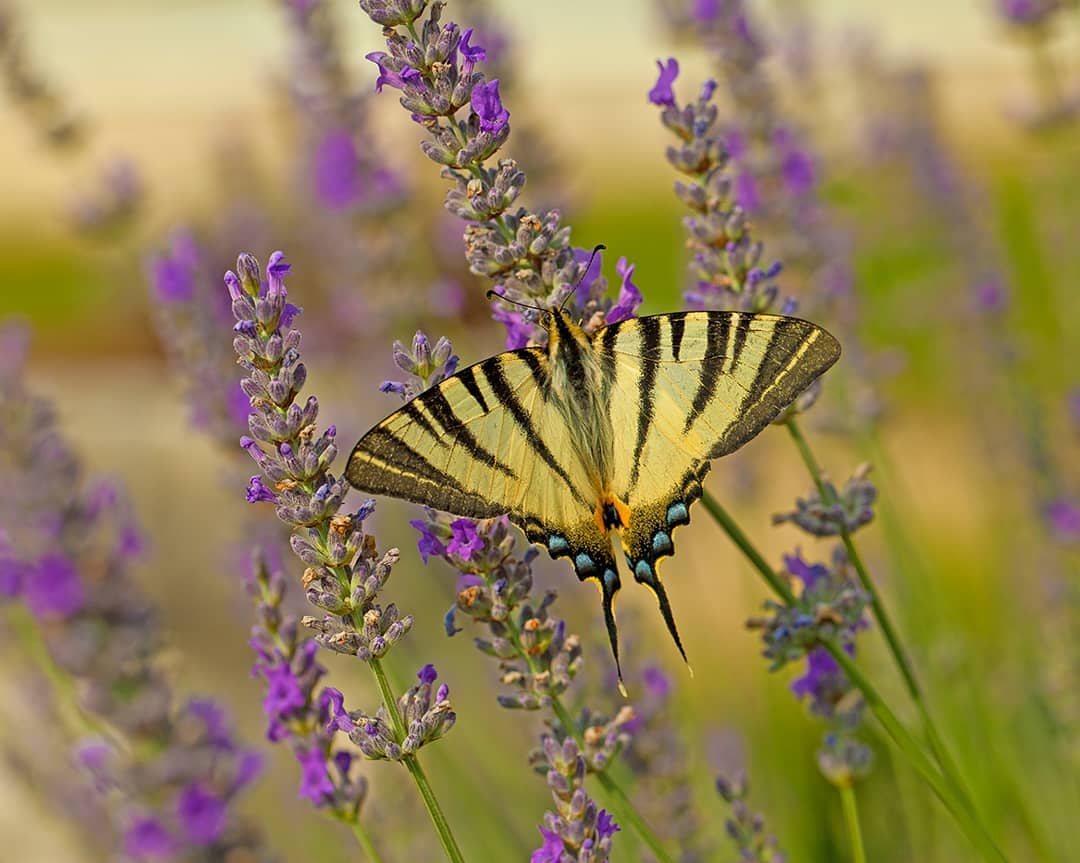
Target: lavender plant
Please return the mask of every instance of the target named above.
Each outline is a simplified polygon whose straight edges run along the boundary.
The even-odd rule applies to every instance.
[[[764,817],[759,813],[753,813],[746,802],[749,792],[749,783],[745,773],[740,771],[730,780],[719,776],[716,781],[716,789],[721,798],[730,808],[730,815],[725,821],[725,831],[739,853],[739,863],[785,863],[787,856],[779,850],[776,838],[765,832]]]
[[[371,669],[382,697],[382,706],[375,714],[345,714],[342,699],[326,694],[335,729],[346,730],[368,758],[395,761],[405,766],[418,788],[449,860],[459,861],[463,858],[418,757],[418,749],[442,736],[452,726],[454,715],[442,686],[432,706],[430,671],[421,672],[421,684],[399,698],[394,695],[382,663],[389,650],[406,636],[414,620],[391,603],[383,607],[378,598],[399,555],[395,548],[378,555],[374,538],[363,531],[363,522],[375,506],[370,500],[352,512],[342,511],[348,485],[329,471],[337,453],[334,425],[317,435],[318,400],[312,395],[302,404],[297,401],[308,374],[300,358],[300,332],[291,326],[300,309],[288,302],[284,279],[290,268],[279,251],[268,262],[264,283],[257,260],[243,253],[225,279],[235,319],[234,349],[246,374],[240,385],[251,400],[250,436],[241,437],[241,445],[261,468],[263,476],[252,476],[248,489],[249,502],[272,502],[279,518],[291,527],[291,548],[305,564],[304,584],[308,601],[323,613],[321,618],[304,618],[305,625],[317,632],[316,642],[333,652],[356,656]],[[299,649],[300,670],[293,671],[298,651],[285,644],[280,655],[269,654],[267,669],[277,669],[283,681],[297,675],[320,676],[309,647]],[[316,751],[325,766],[329,751],[308,745],[306,752],[314,761]],[[311,711],[311,689],[296,706]],[[262,672],[271,684],[273,673]]]
[[[0,556],[4,596],[21,599],[30,618],[16,627],[53,682],[72,735],[83,737],[76,745],[77,760],[104,803],[105,822],[97,825],[115,857],[123,854],[132,860],[173,859],[212,861],[234,855],[253,860],[272,859],[254,826],[235,811],[236,801],[258,776],[261,759],[236,739],[219,704],[197,696],[180,704],[160,666],[162,643],[156,611],[131,579],[130,567],[142,548],[129,503],[115,483],[88,483],[73,451],[58,431],[50,404],[25,391],[18,348],[0,366],[0,474],[4,487],[2,524],[7,543]]]
[[[727,145],[716,125],[717,113],[711,101],[716,86],[708,81],[695,102],[679,107],[672,86],[680,69],[674,58],[660,65],[660,75],[648,98],[663,109],[661,122],[678,137],[680,145],[668,148],[668,161],[679,171],[689,176],[694,183],[676,183],[676,193],[696,214],[685,221],[694,254],[690,269],[699,279],[699,289],[747,310],[767,310],[776,300],[779,292],[773,281],[780,268],[760,269],[763,245],[751,237],[743,208],[736,199],[736,184],[730,173]],[[932,764],[916,742],[898,722],[865,678],[858,674],[833,633],[816,631],[801,648],[823,647],[866,700],[929,784],[947,803],[969,837],[990,860],[1001,856],[970,807],[962,783],[929,716],[909,661],[851,537],[864,508],[856,498],[873,498],[863,471],[849,484],[856,512],[852,518],[819,467],[796,421],[797,414],[807,409],[817,397],[816,391],[803,396],[779,421],[786,426],[817,488],[818,502],[832,512],[834,525],[819,525],[825,532],[838,534],[906,684],[919,712],[937,764]],[[789,585],[781,581],[718,502],[706,493],[704,505],[783,600],[783,609],[798,616],[797,599]],[[805,501],[798,519],[810,524]],[[849,831],[853,842],[860,840],[856,822]],[[788,633],[790,624],[778,618],[780,632]]]

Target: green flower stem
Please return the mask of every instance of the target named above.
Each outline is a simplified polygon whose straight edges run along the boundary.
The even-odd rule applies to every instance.
[[[925,754],[921,746],[900,722],[871,684],[858,670],[843,651],[827,642],[822,645],[827,648],[844,670],[855,687],[860,690],[867,703],[902,752],[955,817],[961,828],[988,861],[1000,862],[1006,860],[949,782],[945,780]],[[794,597],[789,587],[781,581],[763,557],[719,503],[706,492],[702,496],[707,510],[752,563],[769,586],[786,601],[793,601]]]
[[[772,590],[788,603],[793,603],[796,599],[789,586],[773,569],[719,502],[708,491],[703,491],[702,502],[706,509],[753,565]]]
[[[611,807],[620,821],[631,826],[640,838],[649,848],[659,863],[676,863],[659,839],[636,810],[631,800],[619,785],[606,771],[593,773],[615,804]],[[583,738],[567,708],[556,694],[552,693],[549,697],[552,710],[567,734],[572,736],[583,752],[585,747]],[[537,672],[533,658],[524,647],[517,625],[512,615],[504,621],[511,641],[519,655],[524,659],[533,675]]]
[[[877,691],[842,648],[831,642],[826,641],[821,644],[827,650],[851,681],[860,691],[877,718],[898,747],[908,758],[912,765],[923,777],[985,860],[995,863],[1007,863],[1006,858],[977,819],[924,753],[922,748],[887,705]]]
[[[915,675],[913,665],[903,646],[882,599],[856,547],[849,531],[842,529],[840,536],[848,557],[856,572],[861,585],[871,599],[871,609],[912,699],[917,708],[926,738],[945,776],[969,810],[975,813],[960,773],[930,715],[922,689]],[[829,504],[838,503],[834,490],[826,482],[821,468],[795,420],[791,419],[785,424],[824,502]]]
[[[859,820],[855,790],[851,783],[844,783],[839,789],[845,823],[848,833],[852,856],[852,863],[866,863],[866,857]]]
[[[464,863],[464,858],[454,838],[449,824],[416,754],[403,757],[403,762],[417,786],[448,859],[456,863]],[[407,730],[398,708],[396,699],[380,660],[372,656],[368,663],[374,674],[382,696],[383,702],[398,740],[402,740],[406,736]]]
[[[370,863],[384,863],[384,861],[374,844],[359,818],[355,818],[348,822],[350,828]]]

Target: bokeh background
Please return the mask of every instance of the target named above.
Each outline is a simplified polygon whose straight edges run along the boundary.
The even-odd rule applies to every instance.
[[[859,313],[849,324],[866,355],[835,372],[839,382],[807,424],[826,469],[840,482],[867,461],[881,493],[874,523],[859,536],[979,806],[1014,860],[1077,860],[1080,758],[1077,550],[1080,532],[1080,365],[1077,361],[1080,199],[1080,13],[1066,4],[1034,25],[1016,22],[991,0],[891,3],[749,0],[745,4],[771,53],[763,68],[778,92],[778,112],[812,147],[817,190],[852,268]],[[377,70],[362,57],[380,46],[380,32],[352,2],[325,2],[373,149],[408,189],[376,241],[319,203],[311,188],[312,121],[291,92],[303,67],[286,2],[38,1],[1,4],[24,67],[47,85],[54,107],[0,97],[0,316],[22,318],[32,330],[29,384],[55,402],[61,426],[91,473],[114,476],[129,488],[147,546],[134,576],[159,607],[170,650],[162,659],[177,690],[220,697],[250,742],[262,741],[261,682],[250,677],[250,609],[242,587],[252,512],[241,496],[247,470],[226,434],[193,428],[191,405],[153,314],[148,261],[186,227],[206,248],[205,272],[216,278],[245,249],[265,259],[279,247],[295,262],[289,292],[302,305],[310,384],[346,445],[397,404],[376,386],[395,374],[389,345],[417,329],[450,336],[464,364],[501,349],[503,337],[461,259],[460,227],[442,212],[443,182],[416,146],[421,134],[389,92],[368,98]],[[560,206],[579,246],[607,245],[609,279],[620,254],[632,259],[648,313],[680,307],[687,257],[662,126],[647,99],[658,57],[679,56],[685,94],[716,72],[710,52],[649,2],[450,2],[445,16],[469,26],[471,13],[506,30],[504,97],[515,129],[507,149],[529,173],[528,202]],[[765,591],[717,528],[698,513],[665,575],[696,677],[688,678],[645,592],[625,589],[619,612],[630,653],[665,670],[675,685],[671,706],[693,766],[689,779],[717,860],[731,859],[712,776],[739,763],[750,772],[754,801],[792,860],[848,860],[838,801],[814,761],[823,729],[789,693],[790,669],[771,675],[745,619],[759,610]],[[395,660],[400,678],[429,661],[451,685],[459,724],[427,759],[470,860],[525,860],[549,794],[526,763],[540,720],[497,708],[495,669],[472,648],[470,632],[447,640],[441,621],[454,596],[455,576],[443,564],[420,565],[410,507],[387,500],[373,520],[380,545],[405,549],[390,591],[418,620]],[[876,758],[860,797],[871,860],[976,860],[951,822],[871,722],[866,733]],[[810,487],[786,436],[773,429],[712,472],[710,486],[776,564],[793,547],[820,559],[828,547],[769,519]],[[347,834],[297,798],[295,762],[265,743],[269,771],[245,805],[285,860],[359,860]],[[0,860],[95,860],[22,759],[0,768]],[[390,860],[438,859],[404,772],[377,763],[366,816]],[[594,591],[545,561],[537,569],[586,645],[595,708],[616,707]],[[4,750],[39,747],[24,701],[34,665],[8,629],[0,629]],[[901,686],[872,629],[859,651],[882,691],[902,702]],[[375,692],[359,664],[331,657],[331,681],[358,703]],[[645,859],[627,831],[618,836],[614,860]],[[49,124],[70,109],[79,130],[68,137]],[[42,757],[66,764],[62,747]]]

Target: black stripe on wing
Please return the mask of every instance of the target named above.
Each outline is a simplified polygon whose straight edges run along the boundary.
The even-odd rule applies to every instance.
[[[638,319],[641,338],[641,355],[644,359],[640,364],[640,373],[638,387],[640,403],[630,482],[631,489],[637,484],[641,466],[641,457],[654,419],[655,403],[655,388],[658,366],[660,339],[660,318],[655,316]]]
[[[690,410],[684,424],[683,435],[687,434],[695,422],[707,408],[716,394],[718,385],[724,365],[724,351],[730,334],[731,320],[730,316],[725,314],[713,314],[708,317],[706,328],[706,341],[705,360],[702,364],[700,379],[692,401]]]
[[[753,438],[769,424],[817,378],[840,357],[840,345],[831,334],[808,322],[794,318],[775,318],[775,326],[762,362],[740,406],[738,418],[726,429],[717,445],[710,451],[709,458],[716,458],[734,451]]]
[[[501,405],[507,409],[526,438],[530,447],[564,483],[576,500],[589,511],[592,507],[574,485],[566,471],[556,459],[538,432],[504,375],[500,357],[495,356],[477,365]],[[525,349],[522,354],[533,349]]]
[[[464,447],[474,459],[499,471],[512,479],[518,479],[517,474],[508,466],[498,460],[497,456],[485,447],[457,415],[443,392],[443,386],[453,385],[449,383],[441,386],[433,387],[420,394],[415,401],[423,405],[441,428],[447,438]]]

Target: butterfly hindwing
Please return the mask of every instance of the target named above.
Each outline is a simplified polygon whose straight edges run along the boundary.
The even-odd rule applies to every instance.
[[[611,423],[622,444],[615,449],[614,491],[629,509],[629,522],[620,532],[627,560],[636,580],[648,585],[656,594],[670,632],[678,645],[679,639],[657,570],[659,560],[674,553],[673,529],[689,521],[690,506],[701,496],[701,483],[710,466],[710,460],[732,452],[760,432],[839,356],[839,345],[832,336],[809,322],[787,317],[735,312],[689,312],[632,319],[601,329],[595,338],[601,362],[605,367]]]

